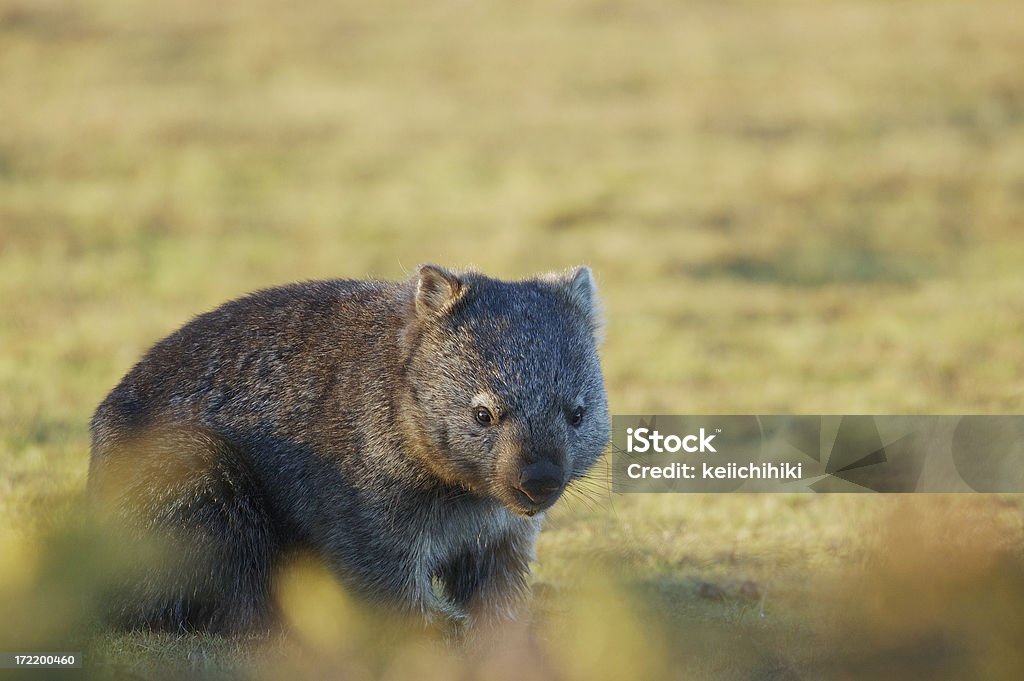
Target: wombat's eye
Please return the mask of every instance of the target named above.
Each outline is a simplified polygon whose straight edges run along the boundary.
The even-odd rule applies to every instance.
[[[494,417],[489,409],[483,406],[474,408],[474,414],[476,421],[482,425],[491,425],[494,421]]]
[[[583,419],[584,411],[584,407],[580,406],[572,411],[569,416],[569,422],[573,427],[577,427],[581,425]]]

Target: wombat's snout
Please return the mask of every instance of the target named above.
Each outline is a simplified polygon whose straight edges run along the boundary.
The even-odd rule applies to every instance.
[[[543,506],[557,497],[563,487],[563,472],[561,467],[548,461],[540,461],[525,466],[522,468],[517,489],[528,501],[537,506]]]

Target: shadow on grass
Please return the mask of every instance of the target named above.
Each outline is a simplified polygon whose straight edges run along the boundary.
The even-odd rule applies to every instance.
[[[934,275],[933,267],[926,261],[907,256],[903,257],[859,245],[850,245],[839,248],[812,245],[781,248],[764,256],[731,255],[699,265],[691,270],[694,277],[726,277],[762,283],[766,282],[805,287],[812,287],[836,284],[867,284],[876,283],[908,285]]]

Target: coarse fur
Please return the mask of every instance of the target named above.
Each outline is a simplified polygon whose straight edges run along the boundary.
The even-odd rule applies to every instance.
[[[92,420],[91,495],[97,506],[122,523],[132,539],[154,539],[175,547],[170,556],[136,574],[111,603],[115,623],[123,627],[238,632],[267,626],[273,619],[273,577],[281,561],[293,551],[309,551],[323,560],[346,586],[370,602],[429,619],[453,608],[472,623],[511,620],[520,611],[543,513],[573,481],[585,475],[607,445],[609,430],[606,397],[596,349],[600,317],[592,275],[587,267],[512,283],[426,264],[406,282],[332,280],[297,284],[256,292],[201,315],[155,345],[99,406]],[[443,603],[432,586],[441,583]]]

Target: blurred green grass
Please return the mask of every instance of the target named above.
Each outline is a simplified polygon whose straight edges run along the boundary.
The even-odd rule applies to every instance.
[[[322,276],[402,278],[419,262],[434,261],[512,277],[582,262],[595,268],[609,319],[603,357],[612,409],[616,413],[1020,413],[1024,388],[1024,75],[1024,27],[1018,2],[695,1],[337,2],[77,0],[0,0],[0,520],[18,536],[54,527],[85,482],[90,410],[149,345],[198,312],[254,288]],[[786,637],[815,622],[806,577],[862,561],[887,502],[868,498],[673,497],[567,500],[542,538],[538,581],[558,588],[571,586],[587,556],[616,555],[672,622],[709,623],[738,632],[753,615],[732,597],[743,579],[771,585],[767,610]],[[967,519],[1002,530],[1002,542],[1020,545],[1020,511],[994,499],[955,503]],[[722,585],[728,600],[701,598],[704,583]],[[799,660],[814,652],[798,641],[783,646]]]

